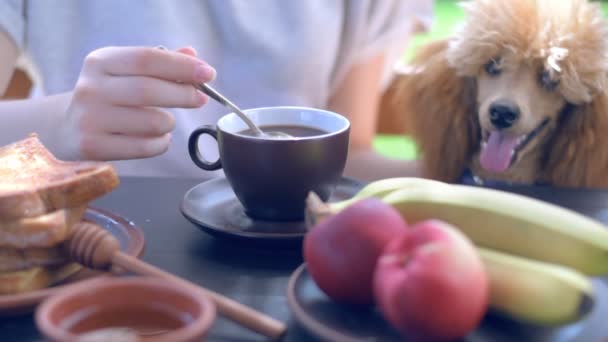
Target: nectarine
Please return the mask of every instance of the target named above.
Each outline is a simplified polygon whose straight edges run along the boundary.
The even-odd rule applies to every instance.
[[[309,272],[317,285],[327,296],[336,301],[347,304],[364,305],[373,304],[373,295],[372,284],[374,269],[378,258],[388,242],[405,233],[407,229],[407,224],[396,209],[376,198],[366,198],[356,202],[334,215],[328,217],[311,228],[304,238],[303,255]]]
[[[436,220],[429,220],[412,225],[405,234],[388,244],[378,260],[373,282],[376,302],[383,315],[394,327],[405,335],[416,340],[428,341],[457,339],[465,336],[479,324],[485,313],[488,305],[489,285],[483,264],[475,248],[468,238],[454,227],[444,222]]]

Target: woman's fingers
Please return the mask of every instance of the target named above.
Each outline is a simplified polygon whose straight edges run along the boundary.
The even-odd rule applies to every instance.
[[[102,135],[86,134],[81,137],[80,142],[80,151],[81,155],[90,160],[121,160],[139,158],[144,158],[156,156],[166,152],[169,146],[171,138],[170,132],[164,135],[153,137],[145,137],[122,135],[123,134]]]
[[[159,49],[152,47],[107,47],[92,52],[85,59],[84,68],[115,76],[148,76],[173,81],[178,80],[185,83],[194,83],[209,82],[215,78],[216,72],[211,66],[189,54]]]
[[[207,103],[207,97],[191,84],[211,81],[215,76],[215,70],[196,57],[196,51],[191,48],[183,48],[176,51],[169,51],[151,47],[110,47],[96,50],[87,56],[77,83],[72,95],[72,100],[68,110],[68,125],[71,136],[78,137],[74,146],[82,157],[95,160],[118,160],[143,158],[156,156],[165,152],[170,144],[170,132],[175,128],[175,119],[171,114],[161,109],[162,107],[197,108]]]
[[[207,96],[198,90],[191,84],[182,84],[170,81],[144,76],[130,76],[126,77],[106,77],[97,84],[99,88],[99,92],[98,96],[108,103],[116,105],[127,106],[148,106],[167,107],[196,108],[205,104],[208,100]]]
[[[172,132],[175,126],[175,117],[168,112],[158,108],[152,107],[119,107],[115,106],[104,109],[99,109],[88,115],[82,117],[80,125],[83,132],[97,134],[117,134],[152,137],[159,136]]]
[[[190,56],[195,57],[197,56],[197,51],[192,47],[186,47],[175,50],[177,51],[177,52],[185,54]]]

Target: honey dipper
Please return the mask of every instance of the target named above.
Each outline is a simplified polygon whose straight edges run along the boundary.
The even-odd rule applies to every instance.
[[[285,324],[242,304],[162,270],[141,260],[121,252],[119,241],[107,231],[93,223],[81,222],[73,226],[72,236],[65,242],[64,248],[72,259],[91,269],[102,270],[109,270],[115,267],[141,275],[160,277],[171,281],[181,286],[187,286],[194,287],[209,297],[214,302],[219,313],[239,324],[274,340],[280,339],[286,331]]]

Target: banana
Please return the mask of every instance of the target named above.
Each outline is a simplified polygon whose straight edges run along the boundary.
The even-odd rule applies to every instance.
[[[407,178],[403,180],[403,187],[389,192],[390,185],[400,181],[390,180],[386,182],[379,181],[382,186],[369,184],[364,196],[375,196],[398,209],[409,224],[428,219],[438,219],[443,220],[457,227],[477,245],[537,260],[564,265],[589,275],[608,275],[608,229],[599,222],[571,210],[525,196],[492,189],[461,185],[457,185],[413,178]],[[320,203],[312,193],[308,198],[306,220],[309,225],[313,225],[329,215],[335,214],[353,202],[352,200],[332,203]]]
[[[310,192],[306,200],[305,221],[308,227],[312,227],[328,216],[336,213],[357,201],[366,198],[372,197],[381,198],[389,194],[394,191],[402,189],[409,189],[426,186],[437,186],[448,185],[448,183],[428,179],[413,177],[394,177],[379,180],[369,183],[363,187],[353,196],[345,200],[328,203],[324,203],[314,192]]]
[[[385,196],[382,200],[398,209],[409,224],[428,219],[438,219],[443,220],[457,227],[477,245],[520,256],[570,267],[589,275],[608,275],[608,229],[599,222],[571,210],[525,196],[491,189],[460,185],[444,185],[440,187],[428,186],[397,190]]]
[[[429,179],[410,177],[395,177],[393,178],[388,178],[372,182],[369,183],[359,190],[355,195],[348,199],[343,201],[331,203],[335,210],[340,210],[357,201],[364,198],[373,197],[381,198],[396,190],[403,189],[409,189],[413,188],[434,185],[434,186],[449,185],[446,183]]]
[[[566,267],[528,259],[478,247],[478,251],[489,278],[490,289],[489,307],[494,311],[517,321],[540,326],[553,327],[577,321],[584,317],[591,309],[595,300],[593,287],[591,281],[581,273]]]

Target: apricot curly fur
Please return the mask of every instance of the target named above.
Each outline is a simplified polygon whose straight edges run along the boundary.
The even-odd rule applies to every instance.
[[[462,28],[450,39],[434,42],[420,49],[413,60],[396,80],[395,102],[405,119],[409,133],[418,145],[423,176],[449,182],[457,182],[463,171],[474,166],[473,158],[481,146],[480,124],[477,115],[479,108],[477,96],[478,84],[476,80],[489,60],[506,51],[505,63],[513,65],[543,65],[560,81],[556,93],[572,108],[557,120],[552,132],[545,141],[537,146],[540,158],[534,181],[567,187],[608,188],[608,28],[600,6],[592,1],[578,0],[472,0],[462,4],[468,16]],[[555,68],[550,57],[560,51],[555,49],[567,49],[567,57],[557,61],[560,68]]]
[[[563,120],[552,140],[545,147],[546,160],[543,169],[545,174],[543,178],[549,183],[560,186],[583,188],[608,188],[608,95],[605,91],[596,95],[591,103],[579,106]]]
[[[471,114],[474,110],[475,106],[474,96],[475,88],[474,80],[457,76],[454,70],[449,67],[445,58],[446,42],[437,42],[422,50],[412,64],[412,68],[424,67],[424,71],[410,77],[401,77],[397,84],[398,94],[398,102],[403,109],[407,109],[406,126],[414,139],[418,143],[422,156],[421,170],[427,177],[449,182],[455,180],[466,166],[479,136],[478,123]]]

